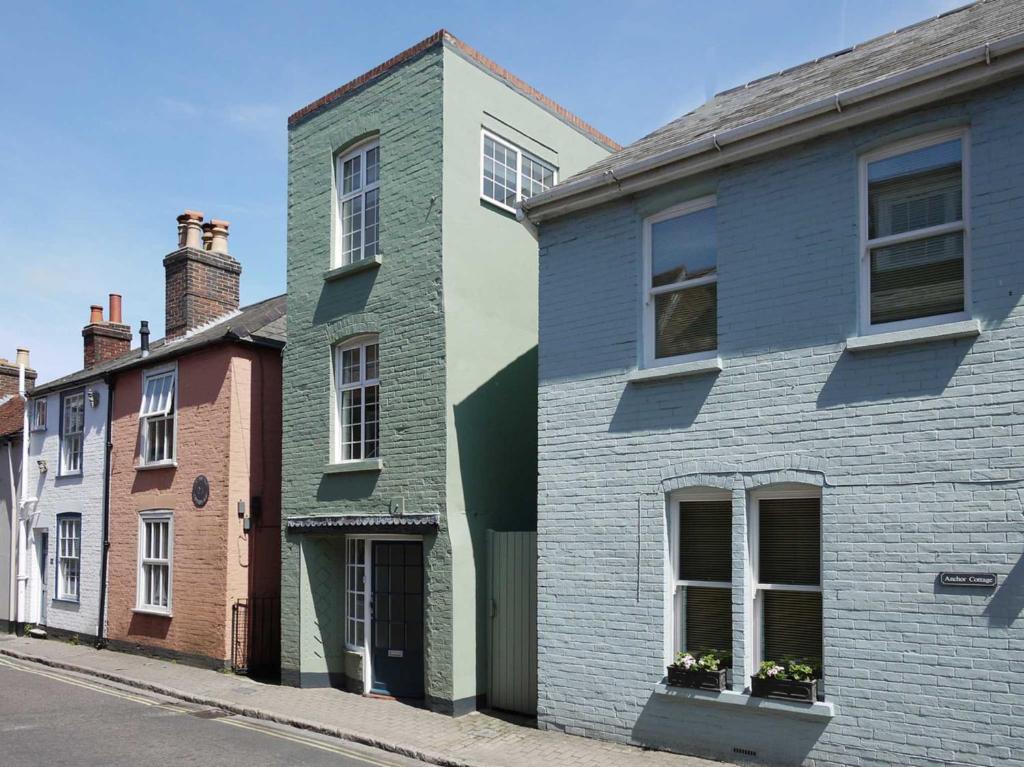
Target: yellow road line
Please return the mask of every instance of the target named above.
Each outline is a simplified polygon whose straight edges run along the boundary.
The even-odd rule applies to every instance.
[[[388,763],[374,760],[356,752],[299,735],[295,735],[241,721],[229,719],[219,719],[214,721],[240,728],[249,730],[296,743],[356,759],[366,763],[380,767],[395,767],[394,763]]]
[[[153,701],[134,695],[118,691],[113,689],[76,680],[53,673],[26,667],[4,660],[0,660],[0,664],[12,669],[49,678],[64,683],[97,692],[147,705],[159,705],[158,701]]]

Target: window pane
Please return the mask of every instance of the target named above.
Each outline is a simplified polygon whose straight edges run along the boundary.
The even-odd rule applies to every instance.
[[[366,184],[369,185],[376,183],[379,177],[379,147],[375,147],[366,151]]]
[[[550,188],[554,182],[554,170],[524,154],[522,158],[521,189],[524,200]]]
[[[819,498],[803,498],[799,499],[762,499],[759,503],[759,544],[758,583],[773,584],[820,585],[821,535]]]
[[[516,201],[516,181],[518,153],[513,149],[485,136],[484,141],[484,192],[486,196],[508,206],[514,206]]]
[[[361,396],[362,392],[359,388],[342,392],[342,454],[344,459],[362,459],[361,440],[362,431],[361,426]]]
[[[365,347],[365,355],[366,359],[365,366],[366,369],[365,376],[367,380],[373,380],[377,379],[379,375],[378,368],[378,358],[379,344],[370,344]]]
[[[684,649],[693,652],[716,650],[732,653],[732,618],[731,589],[687,587],[684,591],[686,636]]]
[[[357,347],[348,349],[342,351],[342,384],[359,383],[360,355],[361,347]]]
[[[371,385],[365,389],[365,458],[378,458],[379,426],[379,386]]]
[[[362,227],[362,197],[355,197],[344,202],[342,206],[342,221],[343,263],[349,263],[361,259]]]
[[[869,164],[869,237],[876,238],[955,221],[962,220],[962,192],[961,141],[958,139]]]
[[[717,349],[717,282],[676,291],[655,296],[655,358],[663,358]]]
[[[716,267],[717,235],[716,228],[716,208],[709,208],[656,223],[651,227],[652,288],[702,276],[715,272]]]
[[[375,189],[366,193],[365,200],[364,221],[365,225],[364,234],[364,257],[375,256],[378,250],[379,228],[379,190]]]
[[[938,236],[871,250],[871,323],[882,323],[965,311],[964,292],[963,231]]]
[[[679,551],[679,579],[731,582],[731,501],[711,501],[707,502],[680,502]]]
[[[822,625],[822,594],[815,592],[763,591],[762,595],[763,605],[763,658],[767,660],[782,661],[786,659],[804,659],[810,661],[812,665],[820,668],[823,656]]]
[[[348,194],[361,188],[361,156],[357,155],[344,162],[343,167],[343,183],[342,194]]]

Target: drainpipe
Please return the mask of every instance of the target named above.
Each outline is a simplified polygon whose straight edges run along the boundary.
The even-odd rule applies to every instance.
[[[17,619],[17,535],[19,523],[19,517],[17,499],[17,489],[13,467],[13,443],[10,440],[6,441],[9,479],[10,487],[10,509],[11,519],[10,523],[9,598],[8,618],[12,632]]]
[[[18,555],[18,613],[16,617],[19,622],[23,622],[28,610],[26,590],[28,574],[27,559],[28,554],[26,547],[28,522],[27,518],[29,502],[27,498],[28,488],[28,462],[29,410],[26,389],[26,370],[28,363],[28,351],[24,349],[17,349],[17,361],[19,369],[19,378],[18,393],[23,405],[22,450],[20,473],[20,495],[17,506],[19,513],[18,531],[20,532],[20,518],[25,517],[26,536],[19,536]]]
[[[107,591],[107,575],[108,553],[110,545],[109,536],[109,515],[110,493],[111,458],[113,444],[111,431],[112,425],[112,409],[115,380],[113,376],[109,374],[103,377],[107,387],[105,447],[103,482],[101,566],[99,583],[100,587],[96,646],[99,650],[106,646],[105,631],[105,615]]]

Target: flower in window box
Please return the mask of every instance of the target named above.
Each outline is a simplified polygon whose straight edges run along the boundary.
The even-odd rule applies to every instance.
[[[766,660],[760,664],[757,674],[751,677],[751,694],[756,697],[778,698],[813,703],[817,698],[817,687],[820,676],[820,663],[804,659],[788,659],[781,662]]]
[[[673,664],[668,667],[667,681],[669,685],[683,687],[720,691],[726,688],[727,667],[731,659],[731,655],[715,650],[706,650],[702,653],[680,652],[676,654]]]

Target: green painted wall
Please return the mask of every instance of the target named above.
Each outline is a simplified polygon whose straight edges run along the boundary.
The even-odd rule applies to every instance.
[[[283,516],[352,513],[387,513],[393,505],[403,504],[406,512],[443,513],[445,506],[444,336],[441,285],[442,54],[438,46],[289,130],[288,248],[289,340],[284,357]],[[381,447],[386,469],[378,473],[324,474],[330,455],[331,345],[354,334],[371,331],[380,333],[382,410]],[[381,150],[381,267],[328,283],[322,277],[331,264],[334,160],[339,150],[378,132]],[[428,694],[448,700],[451,694],[451,574],[448,536],[443,524],[440,533],[426,542],[429,611],[427,615]],[[287,533],[282,544],[282,663],[284,680],[295,682],[306,658],[306,616],[300,616],[299,535]]]
[[[481,200],[481,128],[485,128],[557,167],[563,179],[606,155],[607,150],[451,48],[444,51],[444,169],[443,250],[445,338],[447,353],[446,406],[446,453],[448,526],[453,553],[455,667],[452,673],[456,700],[486,693],[487,646],[487,529],[532,531],[536,528],[538,275],[537,242],[514,215]]]
[[[426,692],[434,701],[465,701],[486,692],[486,529],[529,530],[536,528],[536,446],[537,244],[515,217],[480,201],[480,129],[484,126],[558,166],[565,177],[606,153],[588,138],[451,49],[439,45],[293,128],[289,132],[288,341],[284,358],[283,515],[388,513],[394,508],[442,515],[440,529],[426,541]],[[325,632],[334,632],[342,643],[343,621],[324,621],[325,588],[343,589],[343,576],[323,563],[331,549],[315,539],[286,533],[282,546],[282,663],[285,682],[343,670],[344,659]],[[364,331],[381,334],[381,473],[324,474],[330,456],[331,346]],[[329,283],[323,277],[331,262],[334,156],[349,145],[378,132],[381,149],[381,266]],[[333,548],[339,567],[343,548]]]

